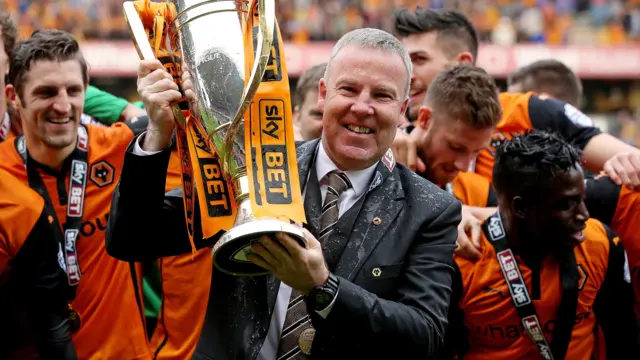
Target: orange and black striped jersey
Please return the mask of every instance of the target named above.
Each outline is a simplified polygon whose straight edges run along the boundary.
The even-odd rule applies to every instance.
[[[619,234],[627,254],[632,282],[637,299],[635,309],[637,314],[640,318],[640,230],[637,226],[640,222],[640,193],[625,186],[616,185],[611,179],[605,176],[601,176],[596,179],[586,179],[586,195],[585,202],[591,217],[595,218],[608,225]]]
[[[531,128],[556,133],[582,150],[590,140],[601,132],[593,123],[591,119],[569,104],[552,99],[539,97],[530,92],[528,93],[501,93],[499,97],[503,113],[502,119],[497,126],[489,146],[478,155],[475,164],[475,172],[487,178],[491,181],[493,169],[495,150],[503,144],[505,140],[511,139],[514,135],[524,133]]]
[[[119,123],[109,127],[84,125],[88,134],[85,200],[77,243],[78,262],[82,273],[72,305],[82,319],[82,326],[72,337],[79,359],[123,359],[134,360],[151,358],[145,329],[140,296],[136,290],[137,284],[134,266],[109,256],[105,248],[105,234],[113,193],[119,179],[127,146],[138,132],[146,128],[146,122],[138,120],[133,123]],[[72,161],[71,156],[64,164],[60,172],[29,159],[42,182],[56,216],[63,228],[67,218],[69,185]],[[16,145],[21,138],[0,144],[0,166],[25,184],[29,183],[25,162]]]
[[[454,279],[449,328],[447,334],[447,350],[452,352],[443,358],[457,356],[462,359],[540,359],[541,354],[535,344],[527,335],[512,299],[493,246],[483,233],[482,258],[475,262],[456,256],[455,261],[459,271]],[[628,354],[637,353],[638,324],[633,315],[632,301],[621,301],[620,297],[633,294],[625,272],[625,256],[623,248],[614,232],[595,219],[590,219],[584,232],[585,240],[574,249],[579,276],[577,309],[573,329],[565,359],[591,360],[595,342],[594,329],[598,323],[605,333],[609,359],[625,358]],[[559,263],[550,255],[540,263],[539,269],[535,270],[516,257],[527,289],[530,295],[547,342],[553,344],[552,336],[562,296]]]
[[[76,355],[70,337],[70,327],[65,323],[67,316],[67,287],[64,275],[57,259],[58,245],[51,233],[51,225],[41,196],[4,170],[0,171],[0,359],[35,359],[39,358],[62,359],[75,359]]]
[[[467,172],[460,172],[451,183],[454,196],[461,201],[463,205],[478,207],[495,207],[498,205],[497,196],[489,180],[475,173]]]

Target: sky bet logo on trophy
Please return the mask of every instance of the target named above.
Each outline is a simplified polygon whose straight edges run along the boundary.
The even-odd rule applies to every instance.
[[[290,93],[282,40],[275,16],[275,0],[168,0],[164,2],[137,0],[124,3],[123,7],[131,36],[142,59],[159,59],[180,87],[182,71],[190,71],[197,100],[191,103],[185,100],[173,106],[176,123],[176,140],[182,163],[184,205],[189,235],[194,250],[193,239],[195,222],[200,220],[204,238],[218,238],[213,248],[214,265],[221,271],[236,276],[253,276],[267,274],[266,270],[246,260],[251,246],[261,235],[285,232],[306,246],[303,231],[297,225],[306,222],[299,179],[292,120]],[[200,219],[194,219],[195,206],[199,206]]]

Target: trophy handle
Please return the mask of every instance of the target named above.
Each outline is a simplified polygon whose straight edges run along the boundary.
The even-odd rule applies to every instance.
[[[139,14],[132,1],[123,2],[123,9],[125,20],[128,26],[130,34],[139,56],[143,60],[150,60],[156,58],[155,53],[150,43],[142,21],[140,18]]]
[[[233,121],[238,122],[244,115],[248,106],[251,102],[260,84],[266,70],[269,59],[274,38],[275,20],[275,0],[251,0],[249,15],[250,17],[256,1],[258,4],[259,28],[256,52],[256,59],[254,63],[248,83],[242,98],[241,105]]]
[[[225,148],[232,149],[238,131],[244,131],[244,125],[242,120],[261,82],[267,67],[271,53],[271,48],[273,43],[276,17],[275,16],[275,0],[250,0],[248,16],[252,16],[257,1],[258,11],[259,30],[257,36],[256,47],[255,52],[256,56],[247,86],[246,86],[241,100],[241,104],[236,114],[230,124],[228,132],[225,138]],[[225,154],[225,159],[223,159],[223,166],[228,166],[231,155],[231,150]],[[220,129],[215,129],[209,135],[213,134]],[[245,31],[252,31],[252,29],[248,29]]]

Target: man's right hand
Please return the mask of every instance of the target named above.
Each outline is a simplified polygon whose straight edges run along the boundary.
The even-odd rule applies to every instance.
[[[398,128],[397,131],[396,136],[391,146],[396,161],[405,165],[415,172],[422,173],[426,171],[426,167],[422,159],[418,156],[416,143],[414,139],[402,129]]]
[[[137,87],[148,114],[149,118],[149,122],[142,147],[146,151],[160,151],[166,149],[170,145],[175,125],[171,104],[179,101],[182,97],[177,84],[173,80],[172,76],[167,72],[161,62],[156,59],[151,60],[141,60],[138,71]]]
[[[482,257],[481,250],[481,236],[482,230],[481,226],[482,222],[474,216],[469,207],[463,206],[462,213],[462,218],[460,223],[458,226],[458,238],[456,241],[457,248],[454,250],[455,254],[464,258],[474,261],[478,260]]]

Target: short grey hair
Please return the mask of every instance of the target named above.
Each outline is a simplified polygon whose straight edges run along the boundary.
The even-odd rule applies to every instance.
[[[324,78],[328,79],[330,69],[332,61],[343,48],[347,46],[352,45],[364,48],[382,50],[399,55],[402,59],[407,73],[406,80],[405,97],[408,96],[411,81],[412,63],[409,55],[402,43],[395,37],[389,33],[380,29],[368,28],[361,28],[349,32],[340,38],[332,50],[331,56],[325,71]]]

